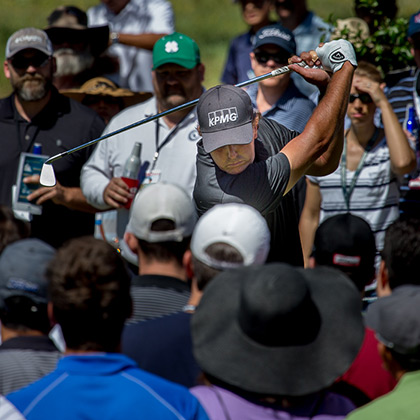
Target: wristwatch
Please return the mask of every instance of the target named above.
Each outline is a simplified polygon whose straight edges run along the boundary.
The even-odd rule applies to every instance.
[[[111,45],[119,43],[119,33],[115,32],[111,32],[110,35]]]

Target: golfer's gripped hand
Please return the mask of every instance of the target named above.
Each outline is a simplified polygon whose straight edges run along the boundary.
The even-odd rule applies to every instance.
[[[324,44],[320,44],[320,46],[316,48],[316,53],[321,62],[324,69],[329,72],[334,73],[342,68],[342,67],[347,60],[355,67],[357,67],[357,63],[356,56],[354,49],[351,43],[346,40],[341,39],[328,42]]]
[[[308,82],[318,87],[322,91],[324,91],[330,80],[330,75],[322,68],[322,64],[320,60],[319,60],[315,51],[313,50],[307,52],[303,52],[298,56],[292,56],[288,61],[290,69],[299,74]],[[304,62],[306,66],[301,66],[302,62]],[[296,65],[299,63],[301,65]]]

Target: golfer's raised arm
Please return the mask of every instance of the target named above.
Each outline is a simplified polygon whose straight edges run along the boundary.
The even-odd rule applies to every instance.
[[[307,174],[321,176],[329,174],[337,168],[343,147],[344,121],[353,74],[357,64],[353,47],[347,40],[337,40],[325,44],[316,51],[325,71],[331,72],[332,76],[325,93],[307,124],[304,131],[285,146],[281,152],[287,156],[291,169],[289,181],[286,189],[285,194],[294,186],[301,176]],[[298,68],[293,70],[303,75],[307,80],[315,77],[310,74],[320,70]]]

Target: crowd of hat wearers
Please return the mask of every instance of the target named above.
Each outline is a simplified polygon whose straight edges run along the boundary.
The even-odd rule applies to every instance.
[[[179,242],[192,234],[191,249],[194,256],[203,263],[223,271],[209,283],[192,319],[191,330],[196,359],[210,383],[246,397],[261,397],[288,398],[316,395],[327,388],[349,368],[359,351],[364,337],[364,324],[361,311],[359,291],[344,273],[323,266],[310,269],[296,268],[284,263],[264,264],[268,253],[269,231],[259,212],[240,203],[216,206],[202,217],[196,226],[191,201],[186,193],[173,185],[162,182],[142,190],[136,197],[127,231],[136,238],[151,242]],[[10,246],[0,257],[0,281],[6,286],[1,289],[2,306],[10,297],[23,295],[46,303],[44,287],[32,279],[26,264],[19,265],[20,272],[15,268],[13,249],[21,247],[29,254],[46,253],[41,259],[55,259],[48,271],[51,281],[57,281],[66,269],[72,271],[71,257],[79,270],[75,278],[61,277],[62,284],[53,284],[51,298],[58,319],[62,319],[64,336],[70,349],[96,353],[105,351],[116,354],[124,322],[129,316],[129,282],[126,274],[122,285],[117,285],[113,273],[98,271],[90,278],[89,258],[97,251],[104,266],[106,257],[111,255],[117,271],[123,269],[122,261],[107,245],[91,240],[79,244],[88,254],[83,256],[77,247],[70,245],[56,257],[49,250],[25,241]],[[370,307],[367,317],[369,325],[376,330],[380,341],[400,364],[404,373],[420,370],[420,352],[418,312],[420,291],[417,286],[398,288],[388,297],[381,298]],[[228,145],[246,145],[252,142],[254,114],[246,93],[231,86],[218,86],[203,94],[197,106],[204,149],[208,154]],[[321,226],[314,253],[319,265],[348,266],[361,266],[359,256],[350,254],[342,248],[332,250],[319,238],[328,226]],[[242,258],[242,263],[229,264],[207,255],[207,246],[224,241],[238,250]],[[89,289],[93,296],[89,310],[71,301],[75,294],[63,293],[61,286],[64,290]],[[227,209],[244,223],[243,232],[252,226],[260,233],[251,240],[239,230],[230,230],[233,222],[222,216]],[[176,225],[174,230],[154,231],[150,227],[156,219],[169,219]],[[70,326],[69,320],[71,313],[83,334],[81,339]],[[6,49],[11,58],[21,48],[9,41]],[[88,313],[96,320],[82,325],[83,316]],[[115,287],[115,295],[101,287],[107,283]],[[368,252],[373,261],[372,239],[369,235]],[[125,309],[118,315],[115,309],[119,304]],[[91,332],[97,341],[86,339]],[[109,298],[114,305],[102,305]],[[109,319],[117,316],[117,326]],[[367,277],[371,276],[371,267],[367,267]],[[76,285],[80,278],[86,283]],[[220,106],[231,101],[230,107]]]

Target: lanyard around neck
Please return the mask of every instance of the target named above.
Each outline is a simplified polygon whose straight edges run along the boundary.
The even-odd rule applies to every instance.
[[[364,164],[366,158],[368,153],[369,153],[377,139],[379,134],[379,129],[377,126],[373,135],[369,140],[357,167],[349,187],[347,187],[347,181],[346,176],[347,170],[346,166],[347,144],[347,138],[345,135],[344,140],[343,151],[341,159],[341,183],[343,195],[346,203],[347,209],[348,211],[350,208],[350,199],[354,189],[356,183]]]

